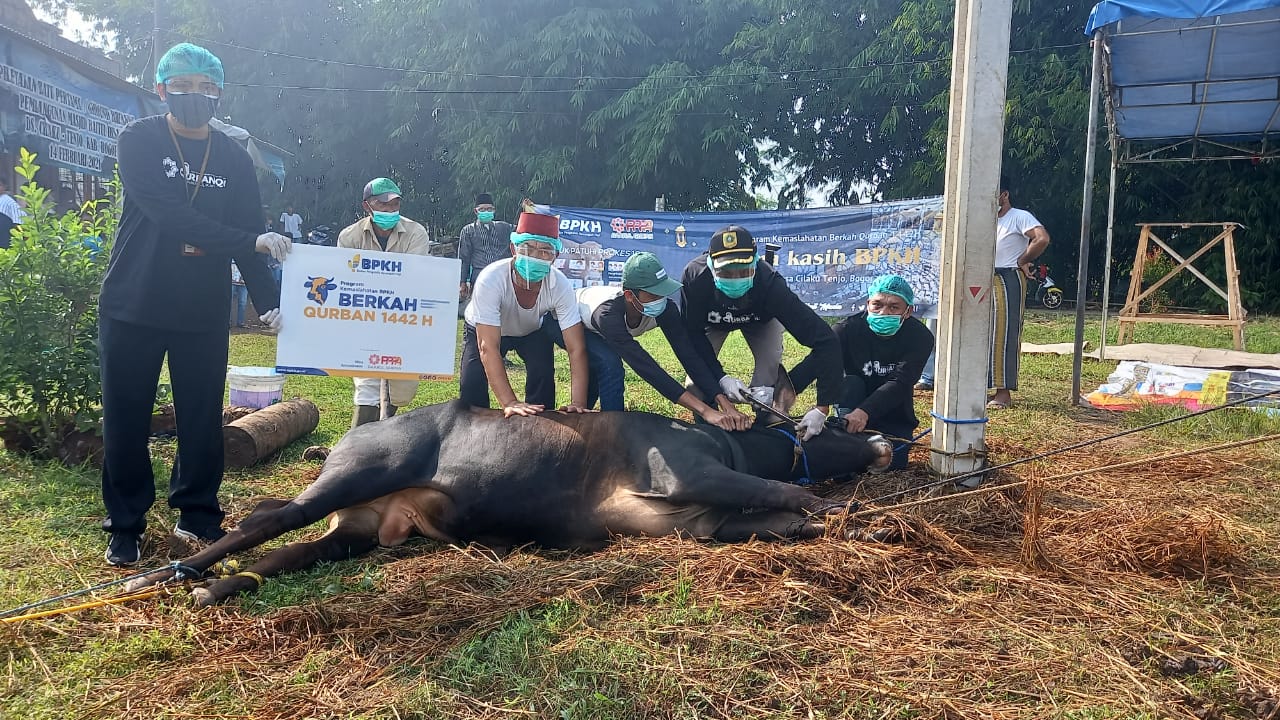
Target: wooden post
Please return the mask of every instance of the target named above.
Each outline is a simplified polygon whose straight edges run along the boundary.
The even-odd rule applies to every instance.
[[[311,432],[318,426],[319,418],[318,408],[309,400],[297,398],[272,405],[236,420],[223,427],[224,456],[225,466],[233,468],[245,468],[257,463],[283,448],[291,442]]]
[[[1133,333],[1133,321],[1125,319],[1137,314],[1138,303],[1137,299],[1142,289],[1142,279],[1145,267],[1150,231],[1150,226],[1143,224],[1141,230],[1135,260],[1125,304],[1118,316],[1117,345],[1127,344]]]
[[[1234,224],[1224,224],[1224,249],[1226,257],[1225,267],[1227,275],[1228,317],[1234,321],[1233,332],[1234,348],[1239,351],[1244,351],[1245,347],[1244,327],[1245,315],[1241,299],[1239,285],[1239,271],[1234,250]]]

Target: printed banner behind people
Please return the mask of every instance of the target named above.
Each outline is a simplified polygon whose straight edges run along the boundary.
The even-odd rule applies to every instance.
[[[458,259],[307,245],[295,245],[283,266],[281,303],[283,326],[278,339],[276,369],[281,373],[409,379],[452,379],[457,341],[457,278],[461,269]]]
[[[919,199],[834,208],[768,211],[740,211],[697,213],[659,212],[545,206],[545,210],[560,216],[560,236],[566,247],[556,264],[576,286],[620,285],[622,266],[630,255],[641,250],[656,253],[672,276],[678,277],[687,263],[706,250],[713,232],[732,223],[750,230],[763,254],[766,243],[777,243],[775,266],[798,296],[822,315],[841,316],[860,311],[866,302],[866,289],[876,276],[893,272],[906,278],[915,289],[918,316],[935,317],[939,293],[942,197]]]

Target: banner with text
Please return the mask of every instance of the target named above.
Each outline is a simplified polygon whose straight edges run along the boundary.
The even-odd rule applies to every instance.
[[[897,273],[910,281],[916,294],[917,316],[934,317],[939,296],[942,197],[844,207],[794,210],[691,213],[638,211],[547,206],[548,211],[560,217],[560,236],[566,248],[556,263],[576,286],[620,285],[622,265],[631,254],[641,251],[655,252],[671,275],[678,278],[687,263],[706,251],[713,232],[725,226],[737,223],[752,232],[763,255],[766,243],[778,243],[775,266],[798,296],[822,315],[839,316],[857,312],[865,305],[867,288],[876,275]]]
[[[118,135],[125,125],[141,115],[159,112],[160,101],[141,90],[131,91],[127,82],[120,79],[118,88],[91,79],[51,53],[20,38],[0,35],[0,111],[4,149],[14,155],[20,145],[40,155],[40,162],[103,177],[111,177],[115,171]]]
[[[404,379],[451,379],[454,374],[457,331],[457,278],[461,269],[459,260],[437,257],[295,244],[283,267],[281,298],[282,329],[278,338],[276,370],[281,373]]]

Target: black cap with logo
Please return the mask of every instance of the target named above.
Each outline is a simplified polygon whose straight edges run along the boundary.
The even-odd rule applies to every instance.
[[[757,254],[757,247],[754,239],[748,230],[740,226],[731,225],[719,230],[712,236],[709,253],[709,260],[714,270],[737,264],[747,264],[755,261]]]

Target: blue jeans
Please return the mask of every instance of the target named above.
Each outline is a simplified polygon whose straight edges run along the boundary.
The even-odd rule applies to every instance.
[[[598,333],[588,330],[584,327],[584,331],[589,367],[588,392],[586,402],[588,408],[594,407],[598,398],[601,411],[624,411],[624,370],[621,358]],[[555,318],[548,318],[543,324],[543,332],[547,334],[557,346],[565,348],[563,334]]]
[[[245,323],[245,314],[248,298],[247,289],[245,285],[239,284],[233,284],[232,288],[230,324],[236,327],[243,327]]]
[[[936,350],[930,354],[925,365],[919,382],[923,384],[930,385],[934,385],[934,379],[936,355]],[[926,319],[925,323],[929,330],[934,333],[936,338],[938,319]]]

